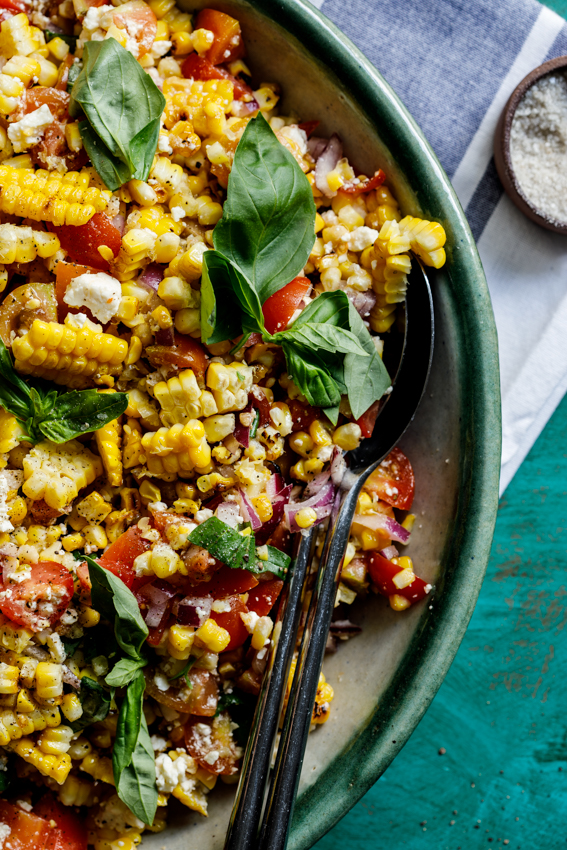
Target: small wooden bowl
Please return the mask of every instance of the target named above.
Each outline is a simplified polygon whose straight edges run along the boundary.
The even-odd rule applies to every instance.
[[[567,234],[567,223],[561,224],[551,219],[543,212],[537,209],[523,192],[518,182],[512,166],[510,150],[510,139],[512,123],[516,109],[530,87],[541,78],[555,71],[567,70],[567,54],[548,61],[537,67],[520,82],[510,97],[500,117],[496,130],[494,140],[494,155],[497,172],[507,194],[520,210],[533,221],[546,228],[558,233]]]

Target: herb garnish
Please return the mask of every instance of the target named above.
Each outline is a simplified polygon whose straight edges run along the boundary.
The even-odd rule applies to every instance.
[[[271,572],[279,578],[285,579],[290,563],[290,557],[274,547],[269,546],[261,547],[266,556],[265,560],[259,557],[257,553],[254,534],[243,535],[217,518],[213,516],[203,522],[188,535],[189,542],[207,549],[210,555],[230,567],[237,569],[246,569],[253,573]]]
[[[266,331],[261,304],[301,272],[313,247],[315,211],[311,187],[295,159],[278,140],[261,113],[249,122],[236,150],[222,217],[213,232],[214,249],[204,253],[201,293],[201,331],[203,342],[210,344],[232,339],[240,334],[261,333],[264,342],[279,344],[284,352],[289,373],[310,404],[324,409],[331,421],[337,424],[341,395],[347,395],[354,417],[359,418],[389,387],[390,379],[366,327],[343,291],[325,292],[307,306],[289,329],[272,335]]]
[[[151,168],[158,141],[161,117],[166,101],[159,89],[133,56],[112,37],[101,41],[89,41],[84,46],[83,67],[72,88],[69,109],[73,118],[83,114],[87,117],[78,124],[85,149],[95,169],[110,190],[115,190],[133,178],[146,180]]]
[[[12,364],[10,353],[0,338],[0,375],[6,382],[0,384],[0,404],[20,421],[26,430],[26,435],[20,439],[36,443],[44,439],[60,444],[86,433],[99,429],[122,414],[128,406],[128,395],[124,393],[101,393],[93,389],[79,391],[75,390],[61,393],[40,381],[32,387],[16,372]]]
[[[71,727],[74,732],[78,732],[90,725],[90,724],[104,720],[108,714],[110,707],[110,697],[101,685],[97,682],[89,677],[83,676],[81,680],[81,684],[79,695],[83,710],[81,717],[70,723]]]

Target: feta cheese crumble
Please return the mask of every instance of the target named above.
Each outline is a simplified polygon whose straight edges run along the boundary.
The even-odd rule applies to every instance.
[[[119,281],[104,272],[86,273],[75,277],[68,286],[63,298],[64,302],[71,307],[87,307],[95,317],[105,324],[115,315],[119,308],[122,294]]]
[[[19,153],[27,148],[36,144],[40,141],[46,128],[53,122],[54,118],[47,105],[43,104],[42,106],[26,115],[19,121],[9,124],[7,132],[9,138],[12,143],[15,152]]]

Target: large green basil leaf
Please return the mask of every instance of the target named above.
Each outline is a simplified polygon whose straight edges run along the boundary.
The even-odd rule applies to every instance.
[[[361,357],[356,354],[347,354],[344,360],[344,379],[346,384],[350,406],[355,419],[361,417],[375,401],[381,398],[391,384],[391,379],[376,349],[371,336],[357,311],[351,303],[349,317],[351,330],[357,337],[360,343],[369,356]]]
[[[125,411],[128,405],[128,393],[99,393],[95,389],[79,391],[76,390],[62,394],[55,398],[49,414],[39,422],[38,426],[41,432],[49,439],[58,444],[72,439],[82,434],[94,431],[117,418]]]
[[[288,370],[296,384],[311,406],[326,408],[332,408],[339,404],[341,394],[336,382],[328,370],[314,353],[291,342],[284,342],[282,345],[286,359]]]
[[[160,119],[165,105],[165,98],[153,81],[132,55],[113,38],[100,41],[89,41],[84,46],[83,67],[72,88],[69,109],[72,117],[84,113],[90,126],[82,122],[79,128],[87,151],[96,169],[108,187],[114,190],[133,177],[144,180],[148,177],[157,145]],[[102,143],[98,144],[94,134]]]
[[[242,331],[243,321],[241,300],[238,293],[242,288],[237,270],[233,268],[230,262],[218,252],[209,250],[203,254],[203,269],[201,287],[201,339],[208,345],[236,338]],[[253,306],[255,292],[251,297],[248,293]]]
[[[214,557],[231,568],[246,569],[253,573],[270,572],[280,578],[285,578],[290,562],[289,556],[274,547],[267,546],[268,560],[263,560],[257,557],[255,543],[255,538],[253,534],[244,536],[234,529],[227,525],[216,517],[210,517],[193,530],[188,537],[190,542],[205,549]]]
[[[114,666],[110,673],[106,676],[105,681],[108,686],[117,688],[127,686],[135,677],[140,669],[144,667],[147,663],[147,659],[143,657],[136,659],[126,657],[120,659]]]
[[[352,353],[361,357],[369,357],[361,346],[356,336],[349,331],[331,324],[317,323],[304,323],[300,325],[294,325],[288,330],[276,334],[270,339],[280,345],[288,340],[316,351],[321,350],[333,353]]]
[[[143,710],[143,697],[145,689],[145,679],[142,672],[138,671],[135,677],[128,685],[125,696],[120,707],[115,740],[112,753],[113,771],[116,784],[118,786],[120,772],[131,763],[132,757],[139,735]]]
[[[350,330],[349,316],[350,304],[349,300],[344,291],[340,290],[328,292],[323,292],[311,301],[300,314],[291,327],[296,328],[307,323],[323,323]]]
[[[303,269],[314,244],[314,226],[316,210],[309,182],[291,153],[280,143],[260,112],[256,117],[250,120],[236,150],[228,184],[227,199],[224,206],[223,216],[214,229],[214,247],[237,267],[251,283],[262,302],[289,282]]]
[[[149,632],[140,612],[136,598],[120,578],[102,567],[93,559],[88,556],[82,556],[88,566],[92,589],[91,593],[92,597],[93,608],[98,611],[113,624],[117,642],[126,655],[136,660],[141,658],[141,648]]]

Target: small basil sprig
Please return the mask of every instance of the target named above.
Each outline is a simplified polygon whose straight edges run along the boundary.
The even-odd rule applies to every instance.
[[[108,714],[110,707],[110,697],[104,689],[94,680],[84,675],[81,680],[81,687],[78,695],[83,709],[81,717],[70,723],[71,727],[74,732],[79,732],[91,724],[97,722],[104,720]]]
[[[266,572],[270,572],[282,579],[286,577],[290,562],[290,557],[274,547],[266,546],[267,560],[260,559],[257,555],[256,550],[255,538],[252,533],[244,536],[214,516],[206,520],[190,533],[188,537],[190,542],[205,549],[215,558],[232,568],[246,569],[255,574]]]
[[[156,783],[156,769],[154,752],[143,710],[143,704],[145,681],[143,674],[140,670],[130,683],[120,707],[115,741],[112,754],[113,772],[117,794],[133,813],[145,823],[151,826],[155,818],[158,794]]]
[[[85,149],[95,169],[109,189],[115,190],[133,178],[147,180],[158,143],[161,116],[166,104],[164,96],[133,56],[114,39],[110,38],[102,41],[89,41],[84,46],[83,67],[72,88],[69,109],[73,118],[83,114],[87,117],[78,124]]]
[[[236,150],[222,217],[212,235],[215,250],[204,252],[201,291],[201,331],[203,342],[210,344],[232,339],[241,334],[260,333],[265,342],[278,344],[282,347],[290,375],[311,405],[323,408],[332,422],[337,423],[341,396],[347,394],[354,418],[361,416],[389,388],[390,379],[366,327],[342,290],[324,293],[313,300],[288,330],[271,335],[266,331],[261,304],[302,270],[313,247],[315,209],[310,185],[293,156],[284,148],[261,114],[249,122]]]
[[[60,393],[39,381],[36,386],[31,386],[14,370],[9,351],[0,338],[0,375],[6,383],[0,382],[0,404],[20,421],[26,430],[26,436],[21,438],[35,443],[47,439],[60,444],[86,433],[99,429],[122,414],[128,406],[128,395],[124,393],[100,393],[93,389]]]

